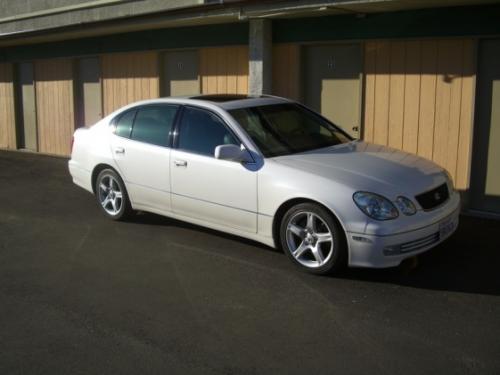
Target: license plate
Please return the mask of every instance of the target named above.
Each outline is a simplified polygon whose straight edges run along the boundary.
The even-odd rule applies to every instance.
[[[439,226],[440,238],[441,239],[443,239],[449,236],[455,229],[456,225],[456,221],[452,218],[448,218],[441,222]]]

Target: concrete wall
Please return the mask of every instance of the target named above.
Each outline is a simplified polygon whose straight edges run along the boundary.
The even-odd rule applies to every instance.
[[[73,0],[2,0],[0,4],[0,35],[5,35],[36,30],[43,30],[78,24],[82,24],[140,15],[202,5],[205,0],[89,0],[85,1]]]

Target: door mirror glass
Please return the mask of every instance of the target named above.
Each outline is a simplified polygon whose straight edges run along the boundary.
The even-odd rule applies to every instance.
[[[215,158],[219,159],[224,160],[239,162],[252,162],[253,160],[251,156],[247,150],[233,144],[227,144],[223,145],[218,145],[215,149]]]

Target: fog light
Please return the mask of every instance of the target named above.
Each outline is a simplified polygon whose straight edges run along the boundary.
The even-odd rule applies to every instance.
[[[396,255],[400,254],[401,253],[400,246],[388,246],[383,249],[383,254],[387,256]]]

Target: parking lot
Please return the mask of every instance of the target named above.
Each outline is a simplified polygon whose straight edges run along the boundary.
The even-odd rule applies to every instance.
[[[351,269],[336,277],[319,277],[299,272],[282,253],[252,242],[151,214],[139,214],[127,223],[111,222],[100,213],[93,196],[71,183],[65,159],[0,151],[0,374],[153,374],[234,374],[281,373],[380,374],[397,373],[500,374],[500,222],[463,216],[457,233],[445,243],[418,259],[418,263],[387,270]]]

